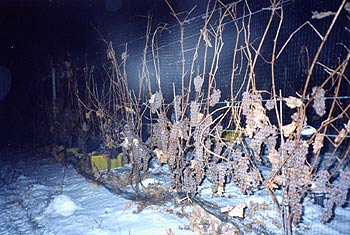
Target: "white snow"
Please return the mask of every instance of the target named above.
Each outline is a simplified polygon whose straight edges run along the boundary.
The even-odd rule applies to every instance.
[[[49,235],[92,235],[165,234],[170,229],[176,234],[194,234],[192,231],[181,229],[188,224],[187,218],[180,218],[172,214],[166,213],[164,207],[147,207],[140,214],[135,213],[137,206],[134,202],[129,208],[130,201],[114,195],[102,186],[97,186],[81,176],[72,168],[66,168],[52,159],[38,156],[18,154],[0,154],[0,235],[10,234],[19,235],[25,234],[32,235],[40,234]],[[155,180],[148,180],[148,183],[155,183]]]
[[[80,208],[73,202],[69,196],[63,195],[59,195],[54,198],[54,199],[50,204],[45,212],[48,214],[54,213],[62,216],[69,216],[73,215],[76,210]]]
[[[156,179],[152,178],[148,178],[143,180],[141,181],[143,182],[141,182],[144,187],[148,187],[153,184],[154,186],[154,184],[158,184],[161,182]]]
[[[189,224],[188,218],[177,216],[175,212],[180,208],[175,208],[172,202],[162,206],[148,206],[140,213],[135,213],[138,208],[137,202],[132,202],[112,193],[105,188],[92,183],[81,176],[72,168],[66,168],[56,162],[52,158],[20,153],[12,154],[0,152],[0,235],[10,234],[27,235],[78,235],[123,235],[170,234],[169,229],[176,235],[196,234],[186,229]],[[230,183],[225,189],[225,197],[212,197],[210,182],[206,179],[201,187],[201,198],[216,204],[221,208],[227,206],[234,207],[242,202],[246,204],[245,217],[240,223],[242,226],[259,223],[264,226],[267,234],[282,234],[281,230],[276,223],[280,218],[268,193],[263,190],[257,192],[253,195],[242,195],[237,187]],[[299,228],[292,231],[308,235],[332,234],[339,235],[350,234],[350,207],[335,208],[335,218],[327,224],[320,224],[320,218],[325,209],[320,206],[313,204],[312,199],[307,196],[304,201],[304,216]],[[167,185],[166,178],[159,176],[144,179],[142,183],[144,187],[155,185]],[[252,205],[264,205],[265,209],[252,209]],[[193,209],[189,205],[184,211],[189,212]],[[277,191],[277,199],[280,200],[281,196]],[[248,234],[257,234],[252,232]]]
[[[311,126],[307,125],[302,128],[301,135],[306,136],[310,136],[316,132],[316,128],[315,128]]]

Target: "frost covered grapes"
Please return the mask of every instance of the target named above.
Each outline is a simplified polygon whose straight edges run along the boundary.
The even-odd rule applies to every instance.
[[[201,76],[196,76],[194,79],[194,83],[195,91],[199,93],[201,90],[204,80]]]
[[[210,102],[210,106],[212,107],[216,105],[219,101],[221,96],[221,91],[218,89],[214,89],[212,95],[211,93]]]
[[[160,108],[162,104],[163,100],[163,96],[161,91],[157,91],[156,93],[152,95],[150,102],[150,104],[151,112],[153,113],[157,112],[155,111]]]
[[[325,91],[323,88],[313,87],[312,90],[312,95],[314,96],[314,100],[313,107],[314,108],[316,113],[321,117],[326,113],[325,98]]]

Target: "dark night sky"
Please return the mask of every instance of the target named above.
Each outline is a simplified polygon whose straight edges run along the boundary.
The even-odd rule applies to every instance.
[[[39,79],[48,78],[48,63],[51,56],[63,56],[66,52],[83,57],[87,55],[91,58],[105,57],[106,46],[101,40],[94,27],[107,39],[115,42],[114,46],[145,35],[146,17],[149,11],[153,16],[154,21],[174,24],[175,20],[164,0],[0,0],[0,66],[6,67],[12,72],[12,88],[6,98],[0,100],[0,145],[19,139],[24,135],[31,135],[28,133],[35,131],[35,127],[30,126],[30,122],[35,113],[40,111],[40,103],[35,97],[35,85]],[[290,19],[291,24],[299,25],[311,17],[311,10],[336,10],[339,0],[292,0],[289,8],[292,19]],[[204,12],[207,2],[203,0],[169,0],[176,12],[190,11],[196,4],[197,6],[191,17]],[[233,0],[221,0],[226,4]],[[298,12],[298,18],[294,15],[293,11]],[[257,5],[261,4],[260,0],[256,0]],[[293,4],[297,1],[300,4]]]
[[[106,39],[115,41],[129,39],[144,35],[143,28],[146,22],[146,17],[149,11],[160,21],[170,21],[174,18],[169,14],[169,10],[163,0],[29,0],[0,0],[0,66],[7,67],[12,73],[12,87],[6,98],[0,100],[0,135],[1,143],[6,145],[12,138],[18,138],[30,129],[28,120],[37,110],[37,104],[33,94],[36,81],[47,74],[48,57],[52,56],[63,55],[68,51],[73,54],[96,56],[104,53],[105,47],[94,27],[98,29]],[[196,4],[201,3],[196,10],[203,11],[206,1],[182,0],[181,4],[176,1],[171,1],[176,11],[183,11],[191,9]]]
[[[6,98],[0,101],[0,138],[3,145],[9,142],[13,142],[32,131],[33,127],[29,125],[34,112],[38,112],[38,105],[34,95],[36,81],[47,74],[47,63],[50,56],[62,55],[68,51],[74,54],[92,54],[103,49],[103,44],[93,27],[94,26],[107,37],[118,37],[118,33],[112,32],[114,26],[124,25],[139,14],[147,14],[148,9],[139,4],[146,1],[128,1],[114,0],[99,1],[83,0],[79,1],[73,0],[38,0],[34,1],[26,0],[12,0],[6,1],[0,0],[0,65],[8,68],[12,75],[12,88]]]

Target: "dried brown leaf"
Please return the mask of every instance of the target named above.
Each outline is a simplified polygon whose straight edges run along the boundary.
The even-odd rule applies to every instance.
[[[235,208],[230,211],[229,211],[228,215],[233,217],[237,217],[244,218],[244,210],[247,206],[243,203],[242,202],[238,204]]]
[[[93,188],[98,188],[99,186],[100,185],[94,182],[90,184],[90,187]]]
[[[347,13],[350,13],[350,2],[348,2],[344,5],[344,9],[349,12]]]
[[[104,110],[100,109],[96,111],[96,116],[102,118],[104,116],[103,111]]]
[[[130,208],[133,203],[132,199],[131,201],[130,201],[124,206],[124,210],[126,210]]]
[[[93,175],[95,179],[99,179],[101,176],[101,175],[97,167],[93,164],[92,167],[92,175]]]
[[[339,143],[340,142],[344,139],[347,134],[347,133],[346,129],[342,129],[337,136],[334,141],[336,142],[334,143]]]
[[[274,152],[270,152],[268,156],[269,161],[273,164],[278,164],[279,162],[279,160],[277,156]]]
[[[163,153],[163,151],[157,148],[154,151],[154,152],[156,155],[161,165],[162,164],[166,164],[168,161],[168,155]]]
[[[85,115],[86,119],[90,119],[91,117],[91,112],[93,111],[89,111],[88,113],[87,111]]]
[[[224,193],[224,186],[223,185],[219,185],[217,189],[217,196],[222,197]]]
[[[293,122],[289,124],[282,127],[282,130],[285,137],[289,137],[295,130],[297,126],[296,122],[293,121]]]
[[[197,125],[203,120],[204,114],[199,112],[197,114],[196,126]]]
[[[190,168],[193,169],[196,167],[196,160],[194,159],[195,160],[191,160],[191,164]]]
[[[260,124],[264,122],[266,119],[267,121],[267,117],[264,112],[258,111],[257,110],[253,112],[254,121],[256,124]],[[258,127],[260,127],[259,125]]]
[[[350,130],[350,119],[347,124],[344,124],[345,128],[349,134]]]
[[[301,99],[295,97],[289,96],[288,98],[284,98],[284,102],[285,101],[287,106],[293,109],[293,108],[300,107],[301,107],[303,103],[302,103]]]
[[[324,139],[324,135],[319,133],[317,134],[316,135],[313,145],[313,153],[317,153],[324,145],[323,144]]]
[[[331,11],[323,12],[313,11],[312,14],[313,14],[311,18],[314,19],[320,19],[330,16],[335,15],[336,13]]]
[[[85,132],[87,132],[88,131],[87,124],[86,122],[83,122],[82,126],[82,130]]]
[[[277,189],[279,186],[273,182],[270,182],[268,186],[268,187],[270,190]]]
[[[226,213],[232,210],[234,208],[232,206],[228,205],[226,206],[221,208],[220,211],[222,213]]]
[[[282,177],[280,175],[276,175],[278,176],[275,176],[273,180],[269,182],[268,187],[271,190],[279,188],[280,185],[282,185],[283,181]]]
[[[135,114],[135,111],[132,109],[128,107],[125,107],[125,111],[129,113]]]
[[[64,61],[65,66],[68,68],[72,67],[71,66],[71,62],[69,61]]]
[[[255,131],[255,128],[252,126],[247,126],[245,129],[245,134],[250,138],[252,138]]]
[[[152,104],[155,102],[155,94],[152,94],[150,100],[149,98],[149,103]]]

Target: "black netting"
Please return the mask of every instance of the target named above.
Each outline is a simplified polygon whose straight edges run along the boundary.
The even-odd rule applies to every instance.
[[[322,40],[320,36],[325,35],[332,21],[332,16],[321,19],[312,19],[313,12],[336,11],[339,6],[339,1],[325,0],[316,1],[284,0],[279,3],[284,12],[282,26],[279,33],[276,51],[276,55],[282,51],[276,60],[274,70],[276,91],[281,91],[283,97],[294,96],[302,93],[309,68]],[[232,62],[237,33],[235,22],[239,28],[250,25],[248,30],[250,34],[249,45],[253,53],[257,49],[266,28],[271,14],[270,1],[255,1],[249,1],[250,14],[245,1],[237,1],[236,6],[237,17],[235,21],[229,16],[224,19],[222,39],[224,44],[219,58],[218,69],[215,75],[215,87],[221,90],[221,101],[231,101],[231,76],[234,69],[233,95],[237,95],[241,86],[247,83],[248,72],[246,55],[243,49],[246,45],[244,34],[242,32],[238,39],[238,49],[235,67],[233,68]],[[155,54],[152,53],[152,33],[160,26],[165,25],[156,21],[156,11],[154,14],[146,59],[146,63],[152,87],[152,93],[158,90],[154,62],[154,58],[158,59],[161,87],[166,103],[171,103],[173,99],[173,85],[176,95],[182,95],[182,62],[180,28],[176,22],[171,25],[165,26],[163,30],[159,30],[154,39]],[[342,11],[324,46],[313,71],[308,90],[310,95],[312,87],[320,85],[330,75],[325,66],[334,70],[345,58],[347,51],[344,45],[350,45],[349,33],[346,32],[347,12]],[[264,95],[264,99],[269,99],[268,92],[272,92],[271,73],[271,60],[273,45],[279,22],[279,15],[276,14],[272,21],[254,68],[257,89],[267,91]],[[126,68],[129,84],[129,88],[138,93],[142,67],[142,61],[146,40],[146,36],[139,36],[141,30],[146,31],[146,19],[143,28],[139,27],[138,36],[116,46],[118,58],[127,47],[128,56]],[[184,82],[186,95],[195,50],[200,35],[205,23],[205,11],[203,14],[189,17],[184,24],[184,36],[183,47],[185,59],[184,69],[185,73]],[[201,40],[192,73],[192,77],[205,74],[205,81],[203,87],[207,87],[208,76],[214,57],[215,37],[209,33],[211,45],[205,56],[205,41]],[[215,31],[219,20],[225,9],[224,7],[216,6],[212,17],[207,27],[211,33]],[[338,96],[349,97],[350,86],[348,82],[344,82]],[[330,84],[326,96],[332,96],[335,88]],[[289,121],[290,113],[284,112],[285,122]],[[310,114],[314,122],[319,122],[317,115]],[[306,22],[311,23],[295,31]],[[191,98],[195,97],[193,84]],[[310,24],[319,32],[317,34]],[[142,97],[146,97],[150,94],[146,93]],[[207,67],[203,72],[205,62]],[[291,38],[292,32],[296,32]]]
[[[277,90],[281,89],[284,96],[293,95],[297,92],[301,92],[312,59],[321,42],[320,38],[308,24],[296,33],[285,48],[276,62],[275,73]],[[180,30],[178,25],[174,24],[157,34],[155,43],[158,49],[160,65],[161,87],[168,101],[172,100],[174,82],[177,94],[181,94],[181,73],[182,65],[180,41]],[[284,21],[278,39],[277,52],[281,49],[288,38],[299,26],[309,20],[321,35],[325,34],[331,22],[332,16],[321,20],[311,20],[312,12],[317,11],[335,11],[339,2],[326,0],[318,1],[292,1],[286,0],[281,3],[284,9]],[[230,99],[230,85],[233,51],[236,38],[236,32],[233,20],[227,16],[224,26],[223,37],[224,45],[220,55],[219,66],[216,76],[217,88],[222,89],[223,99]],[[349,45],[349,36],[344,30],[346,19],[345,11],[340,17],[331,33],[329,38],[319,58],[319,62],[334,69],[347,53],[342,44]],[[271,4],[267,1],[251,1],[250,5],[252,13],[248,16],[246,11],[244,16],[238,16],[246,10],[241,2],[237,4],[238,17],[237,23],[241,26],[243,20],[247,25],[249,16],[251,17],[250,34],[251,47],[257,49],[259,43],[266,27],[271,11],[267,9]],[[278,24],[278,17],[276,16],[272,23],[261,50],[261,54],[256,63],[255,70],[257,89],[271,91],[271,67],[268,62],[271,58],[272,47]],[[185,82],[188,82],[190,68],[200,32],[204,24],[204,14],[188,19],[184,24]],[[127,43],[128,53],[127,69],[130,87],[136,91],[138,89],[140,72],[142,64],[143,51],[145,44],[145,37],[140,37],[136,39],[131,38]],[[234,87],[236,91],[244,80],[246,64],[238,59],[237,63],[238,69],[235,74]],[[310,87],[317,85],[327,76],[322,66],[316,66],[311,81]],[[201,44],[195,66],[194,73],[203,74],[204,43]],[[155,77],[151,47],[149,45],[147,56],[147,64],[152,81]],[[215,28],[223,9],[215,11],[209,27]],[[212,60],[214,48],[209,48],[207,56],[207,73]],[[245,46],[243,35],[240,36],[238,49]],[[126,47],[120,44],[117,48],[117,53],[121,54]],[[343,92],[346,96],[347,90],[344,86]],[[212,34],[211,43],[215,43]],[[154,82],[153,89],[157,89]],[[239,57],[244,55],[238,53]]]

